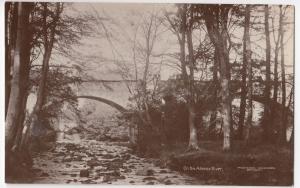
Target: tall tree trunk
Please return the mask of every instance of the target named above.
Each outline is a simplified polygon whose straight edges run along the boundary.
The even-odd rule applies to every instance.
[[[264,92],[265,100],[264,112],[263,121],[263,138],[265,142],[270,142],[271,137],[270,133],[271,129],[271,123],[270,125],[271,116],[270,89],[271,91],[270,80],[271,82],[270,75],[270,54],[271,46],[270,41],[269,22],[269,9],[268,5],[265,5],[264,9],[265,17],[265,26],[266,46],[266,71],[265,88]]]
[[[24,123],[26,115],[26,108],[28,96],[29,95],[28,91],[26,91],[22,94],[24,95],[23,99],[21,103],[20,110],[20,116],[18,122],[18,126],[15,138],[14,139],[14,143],[12,147],[12,151],[15,151],[20,149],[20,144],[22,136],[22,131],[24,127]]]
[[[290,110],[291,106],[293,102],[292,102],[294,99],[294,85],[291,89],[289,96],[289,102],[288,100],[287,110]],[[294,139],[294,124],[292,119],[292,131],[291,136],[289,141],[289,145],[290,143],[293,147]],[[287,114],[285,115],[287,116]],[[287,119],[287,117],[285,118]]]
[[[187,33],[187,42],[189,54],[189,68],[190,72],[189,79],[189,100],[188,104],[189,120],[189,132],[190,130],[189,138],[189,142],[188,149],[195,150],[199,149],[198,142],[197,129],[195,123],[196,112],[195,111],[195,103],[194,84],[194,68],[195,62],[193,46],[192,37],[192,21],[193,23],[192,12],[190,15],[190,20],[189,27],[186,33]]]
[[[182,18],[180,29],[181,27],[181,40],[179,41],[180,45],[180,56],[181,68],[181,72],[184,84],[186,85],[184,86],[188,86],[188,77],[186,67],[186,55],[185,51],[186,33],[186,18],[187,6],[188,5],[184,4],[182,9],[181,12],[181,20]]]
[[[285,77],[285,73],[284,54],[284,39],[283,20],[282,5],[280,5],[280,18],[279,31],[281,34],[280,42],[281,50],[281,74],[282,80],[281,84],[282,88],[282,118],[281,127],[282,125],[281,132],[281,136],[280,134],[281,139],[281,143],[286,143],[286,122],[287,116],[285,111],[286,101],[286,90]]]
[[[10,149],[10,148],[13,143],[17,128],[18,123],[18,119],[20,115],[20,110],[19,108],[21,104],[22,100],[21,91],[21,84],[22,74],[21,76],[22,69],[25,65],[24,64],[29,63],[23,60],[26,60],[26,56],[27,54],[23,52],[26,51],[26,47],[28,47],[28,40],[26,39],[28,32],[29,14],[32,7],[32,3],[18,3],[18,16],[17,33],[16,42],[14,50],[14,54],[13,73],[11,84],[11,92],[8,107],[6,119],[5,139],[6,149]]]
[[[245,21],[244,40],[244,54],[243,58],[244,62],[247,66],[247,70],[246,74],[248,74],[247,98],[248,98],[247,112],[248,112],[246,120],[245,140],[248,142],[251,128],[252,124],[252,118],[253,114],[252,103],[252,71],[251,52],[250,32],[250,13],[251,9],[250,5],[246,5],[245,16]]]
[[[24,126],[24,122],[26,114],[26,109],[27,101],[29,94],[30,80],[29,80],[31,64],[31,52],[32,46],[31,42],[33,39],[33,33],[31,32],[27,32],[26,37],[27,42],[24,45],[24,55],[23,60],[24,62],[22,68],[20,72],[21,76],[21,82],[20,80],[21,85],[20,89],[21,97],[21,102],[19,107],[19,111],[18,128],[15,139],[14,140],[13,150],[17,149],[18,148],[21,137],[22,130]]]
[[[278,85],[279,87],[278,80],[278,63],[279,47],[280,39],[281,35],[278,29],[277,38],[275,38],[275,33],[274,18],[273,21],[273,33],[275,45],[274,56],[274,72],[273,91],[273,95],[272,104],[276,104],[278,99]],[[277,116],[277,112],[276,108],[271,108],[269,124],[272,125],[275,117]],[[278,131],[280,132],[280,127]],[[276,129],[278,129],[277,127]]]
[[[219,62],[218,57],[216,51],[215,50],[214,54],[213,75],[213,83],[214,87],[213,96],[213,105],[212,103],[213,108],[211,114],[210,119],[209,134],[212,136],[216,127],[217,123],[217,109],[218,101],[217,103],[218,97],[218,89],[219,85],[218,80],[218,68]]]
[[[188,65],[192,65],[194,60],[192,42],[192,36],[191,30],[188,35],[187,32],[187,4],[183,4],[179,10],[180,10],[181,23],[180,28],[181,37],[178,38],[180,46],[180,52],[181,72],[182,80],[183,80],[185,87],[186,92],[187,90],[187,101],[188,117],[189,131],[190,129],[189,137],[189,141],[188,150],[191,149],[191,150],[198,149],[198,145],[197,132],[195,125],[195,105],[193,104],[194,100],[192,97],[192,93],[191,78],[194,77],[193,67],[190,67],[190,77],[188,76],[186,66],[186,55],[185,50],[186,36],[187,34],[187,42],[190,58],[190,64]],[[191,54],[192,56],[192,61],[191,58]]]
[[[246,111],[246,107],[247,89],[247,62],[248,64],[246,57],[246,40],[247,36],[245,35],[249,34],[249,28],[246,27],[250,27],[246,24],[247,14],[247,9],[246,7],[245,23],[244,30],[243,49],[243,61],[241,73],[242,75],[241,91],[240,108],[239,118],[238,127],[238,138],[241,139],[243,138],[244,128],[244,123]]]
[[[5,116],[6,116],[8,104],[9,98],[10,88],[9,84],[10,80],[10,65],[11,67],[10,61],[9,41],[9,35],[12,33],[9,33],[9,16],[11,13],[11,9],[12,3],[8,2],[6,2],[5,5]]]
[[[147,122],[148,126],[149,124],[152,129],[152,119],[150,115],[148,103],[147,92],[147,82],[149,70],[150,60],[150,56],[152,51],[151,42],[151,31],[153,24],[153,17],[151,17],[151,19],[147,29],[147,32],[145,37],[146,47],[146,48],[145,67],[143,76],[142,85],[142,104],[145,115]]]
[[[11,74],[12,70],[11,69],[13,65],[14,57],[14,52],[16,41],[17,28],[18,16],[18,4],[17,2],[13,3],[9,2],[6,2],[7,15],[6,20],[6,48],[5,71],[5,118],[7,114],[11,88],[11,81],[12,77]]]
[[[230,150],[231,148],[231,119],[232,121],[231,114],[231,104],[229,87],[230,81],[226,73],[221,73],[221,85],[222,105],[222,109],[223,129],[223,150]],[[225,59],[224,64],[221,64],[221,69],[227,69],[229,68],[227,62],[225,65],[226,60]],[[226,56],[229,57],[228,53],[223,55]],[[226,58],[225,56],[224,59]]]
[[[230,71],[229,56],[229,52],[227,47],[228,35],[227,25],[228,17],[229,10],[231,9],[230,5],[207,5],[207,6],[204,12],[204,16],[205,22],[210,39],[214,45],[216,51],[219,58],[220,64],[220,71],[221,89],[220,93],[222,97],[221,110],[221,114],[223,122],[223,150],[230,150],[231,146],[231,125],[232,121],[231,116],[231,108],[230,89],[229,91],[230,85]],[[216,14],[212,14],[213,11]]]
[[[49,69],[49,63],[51,55],[54,42],[56,25],[60,15],[61,11],[60,3],[57,3],[55,17],[53,18],[53,22],[50,28],[50,33],[48,33],[47,22],[47,15],[48,17],[47,8],[47,3],[44,3],[43,27],[43,35],[44,51],[42,68],[41,73],[41,77],[39,81],[37,96],[36,104],[35,104],[30,120],[31,118],[30,124],[24,126],[22,133],[22,136],[20,145],[21,149],[27,148],[28,141],[30,136],[28,135],[40,119],[41,111],[46,99],[46,91],[47,77]]]
[[[274,57],[275,55],[274,60],[274,89],[273,98],[273,102],[276,103],[278,98],[278,61],[279,47],[280,33],[278,30],[278,34],[277,41],[275,41],[275,48]]]

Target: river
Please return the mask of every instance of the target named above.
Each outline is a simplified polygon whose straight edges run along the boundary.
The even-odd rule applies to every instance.
[[[70,140],[57,142],[55,147],[51,150],[44,152],[35,154],[33,159],[34,163],[33,167],[34,173],[33,183],[57,183],[62,184],[66,183],[79,184],[131,184],[131,185],[136,184],[140,185],[149,184],[170,185],[168,184],[185,185],[196,185],[202,184],[197,179],[162,166],[157,164],[158,159],[142,158],[134,155],[131,149],[127,146],[126,142],[114,142],[106,141],[86,140],[74,141]]]

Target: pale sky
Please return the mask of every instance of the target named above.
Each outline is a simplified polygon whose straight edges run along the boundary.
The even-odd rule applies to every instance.
[[[127,66],[132,72],[134,67],[133,58],[133,41],[137,27],[136,39],[140,44],[145,46],[145,41],[142,34],[141,25],[151,14],[155,13],[159,17],[163,17],[165,10],[172,11],[177,11],[173,4],[135,4],[129,3],[125,4],[115,3],[74,3],[67,9],[66,14],[75,16],[80,15],[86,15],[90,14],[99,16],[106,29],[100,24],[93,24],[96,30],[92,37],[83,37],[80,45],[72,47],[75,51],[74,55],[75,59],[85,65],[88,70],[89,74],[99,79],[118,79],[122,78],[114,71],[117,70],[116,59],[120,65]],[[163,24],[159,26],[160,33],[155,42],[153,52],[154,54],[179,52],[179,48],[176,36]],[[252,58],[265,59],[265,51],[263,49],[265,45],[264,33],[251,30],[251,38],[253,54]],[[291,24],[289,27],[285,27],[286,31],[285,38],[285,65],[293,65],[293,40],[293,28]],[[160,73],[162,79],[166,79],[179,71],[167,66],[161,66]],[[150,61],[152,64],[150,68],[153,70],[158,70],[158,65],[162,60],[164,65],[170,58],[166,56],[164,57],[151,57]],[[238,28],[230,32],[240,39],[231,38],[232,42],[240,42],[243,35],[243,28]],[[231,50],[230,58],[232,63],[236,59],[240,62],[242,57],[237,55],[234,50]],[[53,60],[64,62],[72,63],[72,61],[54,55]],[[262,17],[255,20],[263,22],[263,12],[252,11],[251,14],[257,16],[262,15]],[[289,23],[293,20],[293,14],[291,9],[287,14]],[[144,61],[137,62],[140,69],[144,68]],[[199,37],[199,31],[194,31],[194,38]],[[278,13],[278,7],[273,6],[271,10]],[[271,46],[274,47],[273,35],[271,32]],[[109,38],[112,40],[108,42],[105,30],[109,33]],[[277,26],[278,20],[278,15],[274,20],[275,26]],[[194,49],[197,48],[198,43],[194,39]],[[289,67],[287,73],[291,72],[293,68]],[[270,26],[272,26],[272,19],[269,19]],[[273,49],[271,60],[274,61]],[[205,37],[203,30],[201,37]],[[142,73],[141,69],[138,73]],[[260,56],[259,58],[256,54]]]

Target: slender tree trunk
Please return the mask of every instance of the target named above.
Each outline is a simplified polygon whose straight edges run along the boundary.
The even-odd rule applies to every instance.
[[[213,74],[213,82],[214,86],[213,97],[213,107],[212,112],[210,118],[209,134],[212,136],[214,130],[215,130],[217,123],[216,124],[217,118],[217,109],[218,101],[217,103],[218,97],[218,89],[219,85],[218,80],[218,67],[219,63],[218,58],[216,51],[214,53],[214,57]]]
[[[286,91],[285,76],[285,72],[284,55],[284,39],[283,20],[282,6],[280,4],[280,21],[279,28],[281,35],[280,41],[281,51],[281,74],[282,80],[281,84],[282,88],[282,120],[281,124],[282,128],[281,133],[281,143],[286,143],[286,120],[287,118],[285,110],[286,102]]]
[[[186,33],[186,18],[187,6],[185,3],[183,6],[183,9],[181,13],[182,22],[181,23],[181,41],[179,41],[180,45],[180,53],[181,71],[182,76],[185,86],[187,86],[189,85],[187,72],[186,67],[186,55],[185,51]]]
[[[222,90],[221,88],[222,100],[222,110],[223,128],[224,139],[223,142],[223,150],[230,150],[231,146],[231,105],[230,95],[229,86],[229,79],[223,75],[222,77],[221,75],[221,84]]]
[[[14,145],[12,146],[12,150],[15,151],[18,149],[20,149],[20,144],[22,136],[22,131],[24,127],[25,120],[26,114],[26,107],[28,96],[29,94],[27,90],[25,94],[24,92],[24,95],[22,103],[20,107],[21,110],[19,119],[17,132],[15,137],[14,140]]]
[[[276,103],[278,98],[278,58],[279,48],[279,44],[280,32],[278,32],[277,42],[275,42],[274,62],[274,89],[273,98],[273,102]]]
[[[29,62],[24,61],[26,58],[27,53],[24,53],[25,47],[28,46],[26,38],[27,30],[28,29],[29,15],[31,8],[31,3],[18,3],[18,17],[17,32],[16,43],[14,51],[13,74],[11,84],[11,91],[8,108],[7,112],[6,123],[5,135],[6,149],[10,149],[10,148],[13,143],[17,128],[18,124],[18,119],[20,115],[20,110],[19,108],[21,104],[22,100],[21,91],[22,67]]]
[[[6,18],[6,22],[10,21],[8,22],[6,26],[6,37],[7,43],[6,50],[5,71],[5,118],[7,114],[7,113],[10,95],[11,89],[11,81],[12,77],[11,75],[14,58],[14,53],[16,41],[17,28],[18,16],[18,4],[16,1],[15,3],[7,2],[6,5],[7,7],[9,4],[9,13]]]
[[[192,12],[191,14],[189,30],[188,28],[187,32],[187,42],[189,54],[189,68],[190,72],[189,79],[189,100],[188,104],[189,118],[189,131],[190,129],[189,142],[188,149],[195,150],[199,149],[198,142],[197,129],[195,123],[195,116],[196,118],[195,109],[195,103],[194,84],[194,68],[195,62],[193,49],[192,34],[192,25],[191,25],[193,20],[192,16]]]
[[[281,34],[279,30],[278,30],[277,34],[277,38],[275,40],[275,32],[274,19],[273,21],[273,32],[275,45],[274,58],[274,82],[273,86],[274,84],[273,101],[275,103],[277,103],[278,95],[278,58],[280,46],[279,46]]]
[[[193,62],[194,60],[192,42],[192,36],[191,30],[188,35],[187,32],[187,4],[183,4],[180,10],[181,23],[180,28],[181,37],[178,38],[180,46],[180,52],[181,72],[182,80],[183,80],[185,87],[186,92],[187,90],[187,101],[188,117],[189,131],[190,129],[189,137],[189,141],[188,150],[192,149],[190,150],[198,149],[198,145],[197,132],[195,125],[195,108],[193,94],[193,89],[191,84],[193,84],[193,81],[191,83],[191,79],[192,77],[192,81],[194,76],[193,67]],[[186,66],[186,56],[185,49],[186,37],[186,33],[187,35],[187,42],[190,58],[190,77],[188,76]],[[192,55],[192,60],[191,58]]]
[[[288,105],[287,106],[287,110],[290,110],[292,104],[292,100],[294,99],[293,95],[294,97],[294,85],[291,89],[289,97]],[[291,138],[290,136],[289,144],[293,145],[294,143],[294,124],[292,121],[292,129]],[[286,118],[287,120],[287,116],[288,116],[286,113]]]
[[[251,128],[252,124],[252,118],[253,114],[252,103],[252,71],[251,52],[250,32],[250,13],[251,9],[250,5],[246,5],[245,17],[245,21],[244,40],[244,57],[243,55],[244,62],[247,66],[248,81],[247,92],[248,103],[247,108],[247,112],[248,112],[246,120],[245,140],[248,142]]]
[[[142,85],[142,94],[143,108],[147,122],[147,124],[149,124],[152,129],[152,119],[149,110],[147,94],[147,82],[149,69],[150,61],[150,57],[152,49],[151,44],[151,32],[153,21],[153,17],[151,17],[151,20],[148,26],[147,32],[145,37],[146,47],[146,48],[145,67],[143,76]]]
[[[265,25],[266,45],[266,71],[265,88],[264,92],[265,98],[264,114],[263,121],[263,138],[265,142],[270,142],[271,137],[270,133],[271,129],[271,123],[270,125],[271,116],[270,89],[271,91],[270,83],[271,79],[270,78],[270,54],[271,46],[270,41],[269,22],[269,9],[268,5],[265,5],[264,9],[265,15]]]
[[[247,32],[249,32],[249,29],[246,24],[246,15],[245,17],[245,26],[244,30],[243,53],[243,61],[241,73],[242,75],[241,91],[240,108],[239,118],[238,127],[238,138],[241,139],[243,138],[244,128],[244,124],[246,111],[246,107],[247,89],[247,79],[247,62],[248,64],[246,57],[245,59],[246,47],[246,40],[245,42],[247,35],[246,37]],[[248,29],[248,31],[246,30]]]
[[[11,13],[11,7],[12,3],[8,2],[6,2],[5,5],[5,116],[6,116],[9,99],[10,88],[10,84],[9,83],[11,78],[10,77],[10,65],[11,67],[10,60],[11,59],[10,57],[9,42],[11,42],[9,39],[9,35],[11,34],[9,31],[9,16]],[[11,23],[10,24],[11,26]]]

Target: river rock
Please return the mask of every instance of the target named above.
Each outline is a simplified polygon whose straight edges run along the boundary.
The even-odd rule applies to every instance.
[[[92,159],[88,161],[87,160],[87,165],[93,168],[93,167],[98,166],[101,164],[100,161],[99,161],[96,159]]]
[[[108,182],[112,180],[110,179],[112,179],[110,175],[105,175],[103,178],[102,182]]]
[[[44,172],[41,174],[41,177],[48,177],[50,175],[48,173]]]
[[[66,157],[61,161],[64,162],[71,162],[72,160],[73,159],[69,156],[67,157]]]
[[[87,169],[83,169],[85,170],[80,170],[80,177],[88,177],[89,175],[89,170]]]
[[[114,159],[110,162],[114,162],[115,164],[115,162],[120,163],[123,161],[119,158],[116,158]]]
[[[106,154],[101,157],[104,159],[110,159],[115,158],[115,156],[110,154]]]
[[[154,170],[150,169],[148,169],[147,172],[147,176],[153,176],[155,172]]]
[[[131,157],[131,155],[130,154],[126,154],[121,157],[125,160],[129,160]]]
[[[138,170],[136,173],[136,175],[143,176],[153,176],[154,174],[154,170],[145,168],[145,169]]]
[[[122,172],[127,173],[131,173],[133,171],[130,169],[126,169]]]
[[[165,170],[160,170],[159,173],[167,173],[167,171]]]
[[[169,180],[167,180],[163,183],[166,185],[172,185],[173,184],[172,181],[168,179]]]
[[[83,156],[74,156],[73,159],[73,161],[82,161]]]
[[[70,143],[69,143],[65,145],[65,148],[70,151],[77,150],[76,144]]]
[[[149,181],[158,180],[154,177],[150,176],[148,177],[146,177],[142,180],[145,181]]]
[[[105,141],[111,138],[106,135],[100,135],[98,136],[97,136],[95,140],[98,141]]]
[[[110,174],[113,176],[120,176],[121,175],[120,172],[121,171],[115,170]]]
[[[86,184],[95,184],[96,182],[90,179],[86,179],[88,180],[81,181],[81,183]]]
[[[58,157],[60,156],[64,156],[66,154],[63,152],[60,152],[53,154]]]

